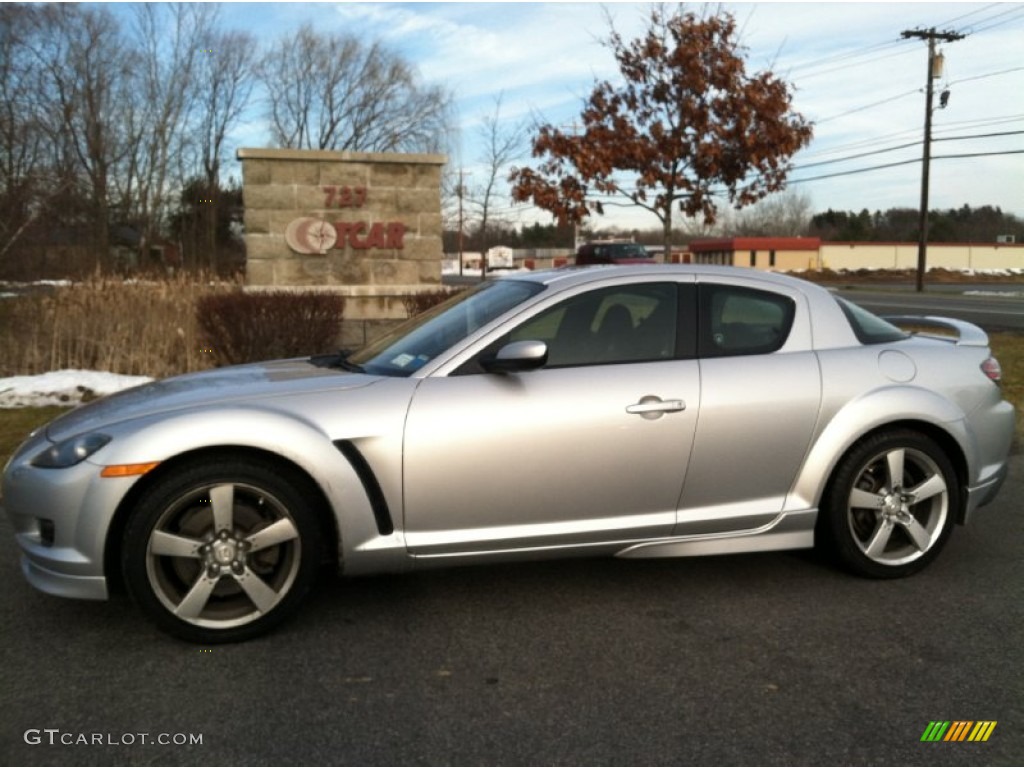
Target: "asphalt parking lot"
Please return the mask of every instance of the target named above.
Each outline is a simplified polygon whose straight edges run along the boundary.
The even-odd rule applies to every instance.
[[[18,571],[10,525],[0,520],[2,659],[0,762],[13,765],[524,764],[591,765],[656,764],[734,764],[1019,765],[1024,754],[1024,576],[1022,570],[1024,457],[1018,455],[999,501],[981,511],[973,525],[958,529],[944,554],[926,573],[891,583],[847,577],[805,552],[657,561],[583,560],[463,569],[354,580],[327,580],[297,618],[269,637],[238,646],[203,648],[173,641],[152,630],[126,600],[92,604],[49,597],[31,590]],[[920,741],[929,722],[939,720],[997,721],[985,743]]]

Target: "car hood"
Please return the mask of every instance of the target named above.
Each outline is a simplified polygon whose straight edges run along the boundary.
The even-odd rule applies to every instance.
[[[379,381],[379,377],[315,365],[304,358],[221,368],[173,377],[132,388],[82,406],[58,418],[47,426],[47,438],[56,441],[122,421],[185,409],[191,410],[220,403],[235,403],[272,396],[302,394],[326,390],[343,390],[363,387]]]

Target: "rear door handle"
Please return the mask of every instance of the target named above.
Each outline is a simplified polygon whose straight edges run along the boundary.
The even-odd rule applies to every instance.
[[[640,415],[644,418],[651,419],[658,418],[665,413],[685,410],[685,401],[678,399],[663,400],[656,396],[645,396],[638,402],[626,407],[626,413]]]

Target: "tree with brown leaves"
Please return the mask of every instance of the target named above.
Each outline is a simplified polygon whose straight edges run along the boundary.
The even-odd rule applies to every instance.
[[[531,202],[555,215],[561,223],[579,223],[592,212],[604,213],[604,206],[624,203],[603,202],[593,196],[620,197],[655,214],[662,224],[666,249],[670,244],[673,210],[714,223],[719,196],[738,210],[784,187],[791,156],[811,140],[811,125],[791,108],[792,94],[788,84],[770,71],[747,75],[734,17],[725,11],[706,17],[657,7],[652,10],[644,36],[627,42],[613,29],[606,42],[618,64],[624,83],[597,82],[582,111],[580,131],[567,132],[549,124],[541,125],[533,142],[533,157],[543,159],[538,168],[517,168],[511,172],[514,200]]]

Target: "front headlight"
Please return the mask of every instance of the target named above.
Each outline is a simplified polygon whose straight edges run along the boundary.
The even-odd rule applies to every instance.
[[[41,468],[66,468],[76,465],[90,456],[111,441],[112,437],[99,433],[90,433],[71,438],[56,444],[45,450],[30,461],[30,465]]]

